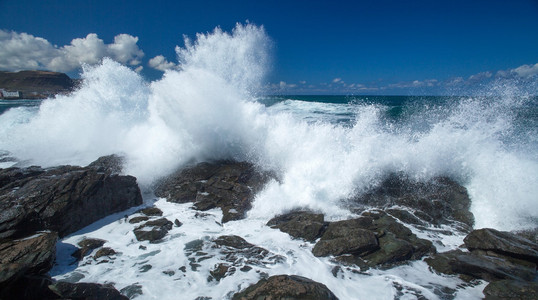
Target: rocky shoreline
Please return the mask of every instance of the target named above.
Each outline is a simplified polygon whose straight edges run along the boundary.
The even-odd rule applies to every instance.
[[[388,269],[417,260],[424,260],[434,272],[448,276],[457,276],[470,283],[480,280],[489,282],[483,293],[487,299],[538,299],[537,267],[538,249],[535,232],[525,237],[513,233],[487,229],[473,230],[473,217],[469,211],[470,201],[465,188],[448,178],[436,178],[427,182],[416,182],[400,174],[393,174],[370,191],[350,200],[348,205],[359,217],[333,222],[326,221],[323,214],[306,210],[297,210],[272,218],[266,226],[313,244],[312,253],[318,257],[330,257],[338,266],[332,270],[336,278],[342,268],[362,272],[371,268]],[[108,155],[85,167],[63,166],[46,169],[38,167],[0,169],[0,261],[2,268],[0,279],[0,299],[123,299],[134,298],[143,294],[139,286],[134,284],[119,291],[110,285],[53,280],[48,274],[55,261],[57,241],[103,218],[142,204],[142,197],[135,178],[121,174],[122,158]],[[222,223],[244,218],[256,194],[275,175],[257,170],[253,165],[243,162],[221,161],[190,166],[162,180],[155,188],[155,194],[172,203],[189,203],[202,214],[214,207],[223,211]],[[237,272],[248,272],[255,266],[277,264],[284,260],[281,256],[234,235],[224,235],[208,240],[196,240],[186,245],[184,251],[190,262],[186,267],[195,271],[201,262],[217,254],[222,260],[209,273],[207,280],[217,282]],[[259,282],[229,297],[236,299],[338,299],[325,285],[304,277],[284,274],[275,276],[262,276]],[[125,216],[125,221],[133,227],[132,233],[138,242],[161,243],[172,229],[183,225],[179,219],[167,219],[159,208],[149,207]],[[449,224],[468,235],[459,249],[438,254],[431,240],[419,238],[408,226],[427,228],[427,224],[441,225]],[[81,241],[71,254],[79,264],[89,260],[104,263],[121,255],[103,240],[87,238]],[[153,267],[148,264],[140,267],[143,273]],[[214,249],[216,254],[208,254],[203,249]],[[169,270],[170,275],[186,271]]]

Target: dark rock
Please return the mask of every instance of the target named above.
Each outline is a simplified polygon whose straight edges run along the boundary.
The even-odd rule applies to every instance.
[[[156,196],[167,198],[168,201],[178,203],[194,202],[194,207],[199,210],[203,211],[218,207],[222,209],[223,213],[223,217],[222,222],[241,219],[244,218],[245,214],[251,207],[251,202],[256,192],[260,190],[269,179],[271,175],[256,170],[253,165],[245,162],[240,162],[222,161],[224,162],[206,163],[200,163],[194,166],[183,169],[170,176],[158,184],[155,190]]]
[[[128,300],[128,297],[124,296],[111,285],[104,285],[93,283],[78,283],[58,282],[50,286],[50,289],[55,293],[62,299],[92,299],[115,300]]]
[[[132,218],[128,221],[130,224],[134,224],[142,222],[149,220],[149,217],[145,216],[137,216]]]
[[[506,300],[510,299],[527,300],[533,300],[538,299],[538,282],[528,282],[512,280],[500,280],[502,281],[491,282],[484,288],[483,292],[486,300]]]
[[[171,276],[175,275],[175,271],[171,270],[166,270],[162,272],[162,273],[166,275]]]
[[[321,256],[349,254],[354,254],[359,256],[367,254],[379,249],[379,245],[374,232],[360,227],[361,219],[352,219],[354,220],[349,220],[330,223],[325,232],[315,246],[312,251],[315,256]]]
[[[282,215],[278,216],[270,220],[270,221],[266,224],[272,228],[277,228],[295,238],[301,238],[312,242],[319,238],[326,228],[328,223],[324,222],[324,218],[323,214],[317,214],[306,211],[295,211]]]
[[[136,235],[137,240],[142,241],[146,240],[151,242],[155,242],[163,238],[173,226],[173,223],[165,218],[149,221],[138,227],[134,231],[135,237]]]
[[[536,276],[536,265],[525,263],[522,264],[507,257],[501,255],[491,256],[486,252],[478,251],[470,253],[459,250],[455,250],[443,253],[439,253],[425,259],[429,266],[437,272],[452,275],[459,274],[462,279],[467,280],[471,278],[476,278],[491,281],[504,279],[519,280],[533,280]]]
[[[355,264],[361,267],[367,266],[371,267],[378,266],[390,266],[396,263],[404,262],[410,259],[419,259],[425,255],[434,253],[435,249],[430,241],[418,238],[410,230],[382,211],[376,211],[364,214],[361,218],[330,223],[327,229],[313,249],[313,254],[317,256],[337,255],[345,255],[336,259],[347,264]]]
[[[80,229],[104,217],[142,203],[142,198],[135,178],[131,176],[112,175],[98,171],[94,168],[84,167],[63,166],[44,170],[33,167],[25,169],[0,169],[0,181],[3,185],[0,189],[0,238],[16,237],[28,235],[40,230],[49,230],[58,232],[61,238]]]
[[[120,290],[121,293],[126,296],[130,299],[132,299],[138,296],[143,294],[142,290],[142,286],[136,283],[131,285],[130,285]]]
[[[0,288],[0,299],[13,299],[22,300],[26,299],[30,300],[37,299],[56,299],[59,297],[49,289],[49,284],[50,286],[53,282],[51,277],[47,275],[33,275],[29,274],[23,276],[13,283],[8,286],[4,288]]]
[[[496,252],[508,256],[530,261],[536,264],[538,263],[538,244],[512,233],[499,231],[487,228],[472,231],[464,240],[466,246],[470,251],[477,249]]]
[[[140,212],[145,215],[148,216],[162,216],[163,214],[163,213],[159,208],[153,207],[148,207],[150,208],[146,208],[139,211]]]
[[[235,294],[232,299],[235,300],[273,299],[306,300],[333,300],[338,299],[325,285],[304,277],[292,275],[279,275],[275,276],[272,276],[267,279],[262,279],[257,283],[240,292]]]
[[[451,264],[452,270],[456,273],[466,274],[480,279],[484,279],[488,281],[493,281],[501,279],[524,280],[530,281],[534,279],[536,275],[536,268],[531,268],[509,262],[500,258],[484,255],[477,255],[473,253],[465,253],[456,256],[454,260],[451,260]]]
[[[55,232],[43,232],[32,236],[17,240],[3,241],[0,245],[0,264],[1,268],[0,277],[0,290],[24,275],[42,275],[49,271],[53,264],[55,258],[56,244],[58,236]]]
[[[444,177],[438,177],[426,182],[418,182],[410,179],[406,176],[402,174],[391,174],[377,186],[355,198],[353,202],[361,208],[369,207],[384,208],[390,208],[394,206],[402,206],[411,208],[415,213],[414,215],[429,223],[438,224],[453,224],[455,221],[465,225],[460,228],[463,230],[469,230],[472,226],[474,222],[474,218],[470,210],[470,199],[465,188],[448,178]],[[417,223],[413,217],[411,223]]]
[[[174,223],[176,227],[181,227],[183,224],[177,219],[176,220],[175,218]]]
[[[86,238],[79,242],[78,245],[80,248],[75,251],[72,255],[74,257],[78,260],[80,260],[87,255],[93,251],[93,250],[103,246],[106,241],[101,239]]]
[[[104,256],[108,256],[109,257],[114,255],[117,254],[116,251],[111,248],[107,247],[102,247],[104,248],[99,249],[94,256],[94,259],[97,259]]]
[[[152,265],[148,264],[141,266],[139,269],[140,272],[143,273],[148,272],[151,268],[152,270]]]
[[[95,161],[91,163],[88,167],[96,169],[99,172],[104,172],[108,174],[119,174],[122,172],[123,166],[125,163],[125,158],[121,156],[113,154],[113,155],[104,156],[99,158]]]
[[[217,281],[219,281],[223,278],[227,276],[231,275],[235,273],[235,268],[228,265],[228,264],[221,263],[216,265],[214,269],[210,271],[210,275]]]

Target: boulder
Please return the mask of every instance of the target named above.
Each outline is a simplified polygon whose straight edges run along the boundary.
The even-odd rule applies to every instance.
[[[276,228],[288,234],[294,238],[300,238],[312,242],[319,238],[326,228],[328,223],[324,222],[324,218],[323,214],[318,214],[306,211],[294,211],[292,212],[278,216],[270,220],[270,221],[266,224],[272,228]]]
[[[529,261],[538,264],[538,244],[515,234],[508,232],[504,232],[493,229],[486,228],[484,229],[474,230],[465,237],[464,242],[467,248],[472,251],[477,250],[492,251],[507,256]]]
[[[0,263],[1,267],[0,278],[0,289],[4,288],[23,276],[29,276],[42,275],[48,272],[52,266],[55,258],[56,244],[58,236],[55,232],[42,232],[31,236],[20,239],[11,240],[0,243]]]
[[[61,238],[80,229],[102,218],[114,213],[119,212],[142,203],[141,193],[134,177],[115,175],[107,171],[102,171],[98,168],[88,167],[63,166],[46,169],[35,167],[21,169],[13,168],[0,170],[0,238],[18,237],[32,234],[36,231],[43,230],[57,231]]]
[[[104,285],[93,283],[78,283],[60,282],[57,282],[49,287],[59,298],[64,299],[91,299],[114,300],[128,300],[129,298],[123,295],[118,291],[111,285]]]
[[[506,279],[528,281],[532,281],[536,276],[536,266],[532,267],[516,264],[502,258],[485,255],[480,255],[473,253],[463,253],[456,256],[455,259],[451,260],[451,268],[456,273],[469,275],[475,278],[483,279],[489,281],[493,281],[502,279]]]
[[[232,299],[237,300],[278,299],[301,300],[333,300],[338,299],[325,285],[304,277],[293,275],[277,275],[261,280],[257,283],[240,292],[235,294]]]
[[[404,174],[391,174],[378,185],[370,190],[357,196],[352,202],[361,209],[372,207],[387,209],[397,206],[407,207],[416,212],[412,217],[407,214],[403,217],[408,217],[411,222],[415,224],[423,221],[437,225],[442,224],[453,224],[455,221],[462,225],[461,230],[470,230],[474,222],[474,218],[471,212],[469,211],[471,202],[466,189],[451,179],[444,177],[438,177],[425,182],[419,182],[411,179]],[[416,218],[422,219],[417,221]]]
[[[336,256],[344,254],[352,254],[360,256],[367,254],[379,249],[379,244],[374,232],[360,227],[363,219],[354,219],[352,220],[348,220],[330,223],[319,241],[317,242],[312,251],[315,256],[325,256],[332,255]]]
[[[158,183],[155,189],[156,196],[167,198],[168,202],[181,203],[194,202],[194,208],[203,211],[218,207],[222,209],[223,213],[223,217],[222,222],[241,219],[244,218],[245,214],[251,207],[251,202],[256,192],[260,190],[270,177],[269,173],[257,171],[252,164],[244,162],[223,161],[211,163],[205,162],[181,170],[170,176]]]
[[[483,291],[486,300],[506,300],[510,299],[527,300],[533,300],[538,299],[538,282],[528,282],[512,280],[499,280],[501,281],[491,282],[485,287]]]
[[[412,259],[419,259],[425,255],[435,253],[435,249],[430,241],[418,238],[410,230],[382,211],[374,211],[363,214],[360,218],[330,223],[318,242],[317,242],[312,251],[315,256],[321,256],[334,255],[338,261],[363,267],[370,267],[389,266]]]
[[[164,217],[160,219],[152,220],[147,222],[140,226],[134,229],[134,233],[138,241],[142,241],[146,240],[151,242],[155,242],[163,238],[173,227],[173,223]]]
[[[95,249],[102,247],[106,241],[101,239],[86,238],[81,241],[78,244],[79,248],[71,255],[77,259],[77,261],[81,259],[89,254]]]

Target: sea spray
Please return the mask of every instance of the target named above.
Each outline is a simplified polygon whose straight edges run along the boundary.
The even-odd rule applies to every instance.
[[[478,227],[489,226],[506,230],[536,227],[538,214],[536,201],[538,164],[535,149],[536,129],[524,131],[514,129],[514,113],[533,99],[522,101],[515,88],[494,97],[445,98],[438,103],[434,98],[412,99],[400,104],[402,112],[395,118],[386,103],[357,98],[342,103],[289,99],[269,106],[255,101],[269,61],[267,50],[271,43],[262,27],[238,24],[231,34],[218,29],[211,33],[198,35],[195,41],[186,40],[184,48],[177,48],[179,68],[165,72],[162,79],[148,84],[135,72],[106,58],[100,65],[84,68],[82,86],[71,94],[44,101],[37,111],[24,108],[13,109],[1,115],[0,147],[27,163],[48,166],[63,164],[85,165],[102,155],[117,153],[125,155],[127,162],[124,172],[136,176],[141,185],[149,187],[151,183],[189,162],[226,159],[245,160],[276,173],[277,177],[256,198],[248,217],[266,220],[276,214],[298,207],[311,208],[325,213],[328,218],[338,219],[347,217],[346,200],[373,187],[389,174],[401,172],[417,180],[426,180],[438,176],[449,176],[467,187],[473,201],[472,208]]]

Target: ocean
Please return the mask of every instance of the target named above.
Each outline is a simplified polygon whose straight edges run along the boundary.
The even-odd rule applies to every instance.
[[[305,208],[324,213],[326,220],[344,220],[357,215],[345,207],[346,198],[373,187],[389,174],[402,174],[423,182],[439,176],[449,177],[466,188],[471,199],[476,228],[494,228],[508,231],[538,228],[538,98],[521,92],[516,87],[498,84],[475,96],[326,96],[264,96],[261,84],[266,67],[265,34],[260,28],[248,25],[238,27],[232,35],[218,31],[204,36],[177,52],[183,67],[179,70],[167,71],[161,80],[149,82],[128,68],[106,58],[99,66],[84,66],[82,86],[71,94],[41,101],[0,102],[0,158],[16,158],[2,160],[1,167],[38,165],[46,167],[65,164],[86,165],[103,155],[119,154],[127,158],[123,173],[136,176],[144,193],[145,205],[159,207],[169,220],[179,219],[184,225],[173,229],[161,244],[145,244],[142,252],[132,234],[133,226],[121,218],[125,213],[107,218],[63,239],[58,245],[57,262],[51,273],[55,279],[89,282],[113,283],[118,290],[130,287],[143,292],[136,299],[180,299],[213,299],[225,299],[266,275],[298,274],[323,283],[341,299],[480,299],[486,282],[466,283],[456,277],[436,274],[421,260],[389,269],[372,269],[363,272],[342,268],[338,276],[332,275],[337,263],[329,258],[312,256],[312,243],[292,239],[286,234],[264,225],[274,216],[298,208]],[[279,180],[270,181],[257,195],[246,219],[220,224],[222,213],[219,209],[211,210],[201,219],[189,204],[173,204],[152,195],[153,183],[189,163],[223,159],[246,161],[278,175]],[[207,280],[210,269],[225,258],[215,255],[201,262],[198,270],[177,271],[189,264],[188,248],[193,242],[233,234],[283,257],[248,272],[236,272],[218,282]],[[102,238],[119,254],[115,260],[100,265],[90,261],[73,265],[68,251],[83,237]],[[420,237],[432,240],[439,253],[461,246],[465,234],[454,228],[430,225],[429,230],[410,228]],[[229,51],[238,47],[245,51]]]

